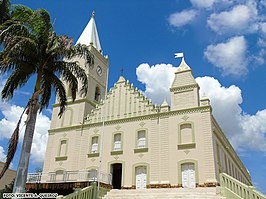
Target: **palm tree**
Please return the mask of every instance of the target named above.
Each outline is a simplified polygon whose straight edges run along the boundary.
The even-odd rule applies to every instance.
[[[10,18],[10,13],[9,15],[10,7],[10,1],[8,0],[0,0],[0,24],[4,23],[4,22]]]
[[[0,55],[0,69],[1,73],[11,73],[5,84],[1,94],[3,99],[9,99],[13,97],[14,91],[24,85],[32,76],[36,77],[34,89],[32,96],[29,100],[25,110],[28,115],[22,149],[13,192],[24,192],[25,188],[29,159],[37,113],[48,106],[52,91],[56,91],[60,104],[59,116],[61,116],[67,104],[67,99],[66,92],[63,81],[72,86],[71,87],[72,100],[74,101],[79,90],[82,94],[86,94],[88,85],[87,76],[84,69],[80,67],[78,62],[72,61],[74,57],[85,57],[90,66],[93,62],[93,57],[86,46],[82,45],[73,46],[71,39],[66,36],[57,36],[53,29],[50,18],[49,13],[42,9],[34,11],[27,7],[23,6],[16,6],[11,13],[12,19],[4,22],[0,27],[0,42],[4,48]],[[8,167],[15,153],[17,147],[20,119],[10,141],[5,167],[0,175],[0,179]],[[78,79],[82,85],[78,87]]]

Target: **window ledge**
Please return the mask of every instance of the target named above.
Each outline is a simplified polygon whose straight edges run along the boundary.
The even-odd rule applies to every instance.
[[[99,157],[99,153],[91,153],[87,154],[88,158],[97,157]]]
[[[148,148],[136,148],[138,149],[134,149],[134,153],[139,153],[148,152]]]
[[[179,144],[177,145],[177,149],[180,150],[187,149],[196,148],[196,143],[190,143],[186,144]]]
[[[59,156],[54,158],[56,159],[54,160],[58,161],[62,161],[67,160],[67,156]]]
[[[123,150],[119,150],[115,151],[111,151],[111,155],[119,155],[123,154]]]

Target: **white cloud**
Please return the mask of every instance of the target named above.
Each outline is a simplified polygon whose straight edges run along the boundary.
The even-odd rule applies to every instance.
[[[44,158],[46,147],[48,136],[48,130],[50,126],[50,120],[47,116],[40,113],[37,117],[35,130],[33,140],[31,152],[31,160],[35,163],[42,163],[44,160]],[[0,101],[0,112],[2,113],[3,117],[0,121],[0,130],[1,128],[0,140],[6,139],[10,138],[14,130],[15,129],[20,116],[24,108],[19,106],[13,105],[7,102],[4,102]],[[24,115],[21,122],[20,129],[20,137],[19,141],[22,142],[24,135],[25,127],[25,123],[27,116],[25,113]],[[0,79],[0,90],[2,90],[3,85],[5,81]]]
[[[197,11],[192,9],[190,10],[186,10],[179,12],[174,13],[169,16],[168,21],[170,24],[171,25],[175,27],[181,27],[192,22],[195,18],[197,15]]]
[[[241,147],[241,145],[246,144],[251,148],[261,150],[265,152],[266,152],[266,139],[265,141],[266,133],[266,123],[265,125],[266,117],[266,109],[263,110],[259,111],[258,111],[255,115],[245,114],[241,116],[241,125],[243,132],[244,133],[240,136],[235,136],[233,137],[233,141]]]
[[[31,154],[32,155],[31,158],[33,162],[38,163],[43,163],[46,150],[46,148],[48,137],[48,131],[50,127],[50,122],[51,122],[49,118],[41,113],[42,114],[38,114],[37,118],[35,131],[32,145]]]
[[[0,162],[6,162],[6,156],[4,148],[1,146],[0,147]],[[9,166],[9,169],[13,169],[13,164],[12,162]]]
[[[212,41],[214,37],[209,32],[207,27],[215,33],[215,39],[223,39],[226,37],[231,37],[231,43],[224,40],[220,40],[221,43],[226,45],[209,45],[207,50],[210,50],[204,53],[207,59],[222,71],[224,75],[230,75],[241,76],[247,74],[247,63],[255,63],[251,66],[257,65],[261,65],[265,63],[265,60],[262,49],[266,46],[261,38],[266,38],[266,14],[265,9],[266,5],[265,0],[190,0],[192,6],[188,9],[171,14],[167,21],[172,25],[179,28],[190,23],[199,24],[194,26],[204,32],[199,35],[204,35]],[[252,35],[252,37],[245,37],[250,41],[255,38],[259,39],[256,46],[256,44],[247,46],[244,38],[239,35]],[[236,52],[236,56],[228,56],[229,51],[220,53],[215,50],[219,47],[225,49],[230,48]],[[201,25],[206,21],[207,26],[205,27]],[[248,58],[245,57],[247,51],[248,53],[249,51]],[[233,46],[233,40],[236,45]],[[237,42],[241,46],[237,46]]]
[[[197,77],[196,80],[200,87],[200,95],[206,95],[211,100],[211,104],[213,107],[213,113],[217,120],[222,126],[224,131],[231,137],[236,132],[238,132],[240,127],[239,122],[239,115],[241,114],[242,110],[240,106],[243,100],[242,99],[241,90],[237,87],[234,84],[227,88],[222,86],[219,81],[212,77]]]
[[[209,45],[206,49],[204,53],[204,55],[210,63],[211,63],[222,71],[223,75],[229,75],[238,76],[245,75],[247,72],[247,62],[246,55],[247,45],[244,37],[242,36],[238,36],[230,38],[227,42],[223,43],[219,43],[214,45]]]
[[[259,24],[259,26],[261,31],[265,36],[266,34],[266,22],[262,23]]]
[[[190,0],[190,1],[192,5],[192,6],[196,7],[200,9],[202,8],[207,9],[211,9],[216,5],[220,7],[227,6],[233,3],[233,0]]]
[[[251,60],[254,60],[254,62],[260,65],[264,64],[265,62],[265,57],[264,59],[266,52],[264,49],[261,49],[258,53],[251,56]]]
[[[257,45],[260,47],[265,48],[266,46],[266,40],[265,40],[261,38],[260,37],[257,41]]]
[[[266,7],[266,0],[260,0],[260,4],[265,7]]]
[[[46,116],[41,113],[40,112],[37,117],[36,125],[34,134],[32,147],[31,152],[31,157],[32,161],[36,163],[40,163],[43,162],[45,153],[48,135],[48,130],[50,126],[50,119]],[[11,105],[7,103],[0,103],[0,110],[4,116],[5,117],[0,120],[0,127],[1,131],[0,140],[3,139],[9,139],[11,136],[14,130],[15,129],[20,116],[24,108],[19,106],[13,105]],[[24,135],[25,127],[26,115],[24,115],[20,126],[20,137],[19,141],[22,142]]]
[[[161,104],[165,98],[166,98],[169,103],[169,86],[172,82],[174,78],[174,73],[177,69],[170,64],[157,64],[154,66],[149,66],[149,65],[145,63],[138,66],[136,70],[137,77],[140,82],[144,84],[146,88],[145,92],[144,92],[147,97],[152,98],[154,103]]]
[[[248,33],[250,32],[254,32],[258,30],[258,24],[257,20],[258,16],[258,12],[256,7],[256,3],[251,1],[244,5],[238,5],[234,6],[231,10],[218,13],[215,13],[211,14],[207,21],[208,26],[214,31],[219,34],[228,33],[239,33],[243,34],[244,32]]]
[[[211,8],[216,0],[190,0],[190,2],[191,2],[193,6],[200,8]]]
[[[0,147],[0,162],[5,162],[6,160],[6,156],[4,148],[1,146]]]
[[[218,80],[217,80],[212,77],[199,77],[195,79],[200,84],[200,92],[205,94],[210,98],[213,109],[213,114],[229,138],[231,142],[235,148],[244,149],[248,148],[262,151],[266,152],[266,138],[265,140],[266,132],[266,109],[259,111],[254,115],[244,113],[241,107],[242,97],[240,88],[236,87],[234,84],[229,87],[225,87],[220,84]]]
[[[213,109],[213,114],[231,142],[236,149],[241,150],[253,149],[256,150],[266,152],[266,109],[259,111],[254,115],[247,114],[242,110],[241,105],[243,101],[240,88],[234,85],[227,87],[222,86],[219,81],[212,77],[198,77],[196,80],[200,86],[200,93],[210,98]],[[147,64],[141,64],[137,69],[137,76],[139,81],[143,83],[146,87],[145,93],[152,101],[160,104],[165,97],[169,98],[170,93],[169,90],[173,81],[176,68],[169,64],[158,64],[154,66],[150,66]]]

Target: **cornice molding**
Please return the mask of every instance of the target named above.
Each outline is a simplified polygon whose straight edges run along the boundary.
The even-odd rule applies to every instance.
[[[78,99],[73,102],[74,101],[69,101],[68,100],[67,105],[77,104],[85,102],[88,103],[94,107],[96,107],[97,103],[93,102],[92,102],[86,98],[82,98],[84,99]],[[53,107],[53,108],[61,106],[60,105],[60,103],[57,103],[52,105]]]
[[[172,92],[179,91],[183,91],[195,88],[199,88],[199,85],[197,84],[192,84],[190,85],[182,86],[178,87],[174,87],[170,88],[171,93]]]
[[[202,106],[200,107],[190,108],[188,109],[178,110],[166,112],[159,112],[141,116],[137,116],[133,117],[116,119],[112,120],[105,120],[104,123],[105,126],[110,125],[116,124],[125,123],[136,121],[141,121],[151,119],[163,118],[168,117],[179,115],[184,115],[193,113],[197,113],[210,112],[211,114],[211,106]],[[56,128],[57,129],[51,129],[48,131],[50,135],[51,134],[57,132],[67,131],[74,130],[82,129],[85,130],[86,128],[99,127],[103,125],[103,122],[101,121],[97,122],[91,123],[86,123],[73,126]]]

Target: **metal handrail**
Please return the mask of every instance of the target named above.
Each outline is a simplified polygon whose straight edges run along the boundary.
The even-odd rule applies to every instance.
[[[98,181],[98,175],[100,178],[100,182],[107,184],[111,184],[112,180],[112,174],[103,172],[102,173],[101,171],[99,176],[97,171],[63,171],[61,172],[43,172],[33,173],[29,173],[27,177],[27,183],[53,183],[72,182],[80,182],[85,181],[90,182],[94,182]]]

